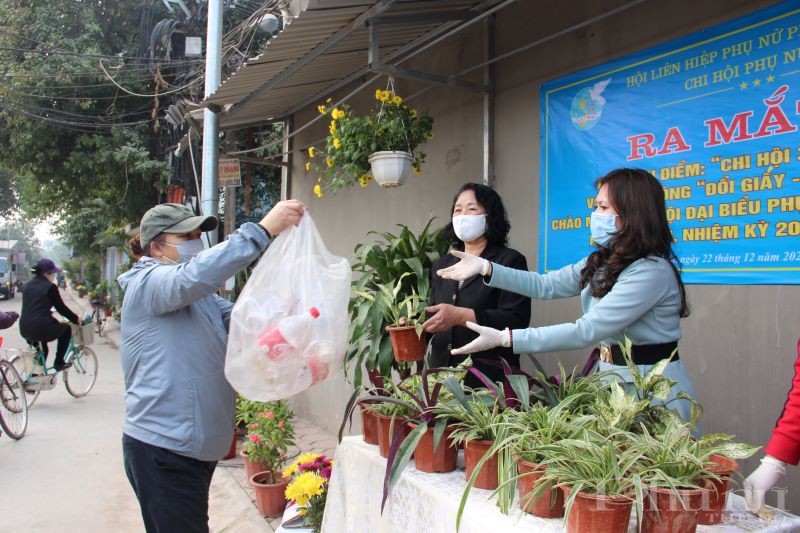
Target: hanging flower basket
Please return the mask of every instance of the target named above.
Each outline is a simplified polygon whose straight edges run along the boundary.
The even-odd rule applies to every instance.
[[[378,105],[365,115],[356,114],[346,103],[331,107],[329,101],[317,107],[321,114],[331,116],[328,133],[324,147],[312,146],[308,148],[308,160],[305,164],[306,171],[314,173],[318,179],[312,190],[316,196],[321,197],[328,191],[335,191],[358,184],[362,187],[367,187],[373,178],[384,187],[395,187],[401,185],[411,173],[420,174],[426,155],[417,148],[432,138],[433,119],[425,112],[418,112],[404,103],[403,98],[395,93],[391,79],[386,90],[377,89],[375,95]]]
[[[398,187],[404,183],[411,173],[413,160],[410,153],[401,151],[379,151],[370,155],[369,160],[373,177],[380,186],[386,188]]]

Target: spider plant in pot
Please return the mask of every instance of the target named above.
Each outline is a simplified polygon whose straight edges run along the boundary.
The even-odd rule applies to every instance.
[[[575,437],[561,440],[538,448],[542,458],[540,463],[544,468],[539,484],[534,490],[531,497],[535,500],[548,493],[552,485],[562,488],[565,498],[566,532],[571,533],[606,533],[627,532],[632,505],[642,491],[642,482],[639,475],[641,454],[635,447],[620,446],[618,441],[584,426]]]
[[[428,299],[429,285],[429,279],[418,277],[416,287],[405,298],[401,294],[403,286],[403,279],[410,274],[405,273],[393,285],[378,285],[378,291],[375,297],[375,303],[382,311],[390,325],[385,328],[389,334],[395,360],[399,363],[406,363],[420,361],[424,358],[426,347],[426,335],[423,331],[424,314]],[[363,297],[370,296],[364,293]]]
[[[698,444],[702,451],[704,460],[704,469],[715,475],[707,477],[705,487],[709,488],[708,505],[704,505],[698,516],[698,524],[705,525],[713,525],[721,522],[727,499],[727,494],[730,478],[738,469],[739,465],[737,460],[746,459],[753,455],[760,447],[733,441],[733,436],[726,434],[708,434],[699,439]]]
[[[554,487],[549,493],[545,493],[536,501],[532,496],[545,469],[541,465],[543,458],[539,451],[540,447],[565,439],[574,438],[579,429],[581,417],[573,415],[573,407],[580,404],[581,397],[577,396],[573,398],[567,397],[553,408],[539,403],[531,404],[519,411],[511,410],[506,411],[507,417],[504,422],[506,439],[496,442],[495,449],[508,448],[516,461],[518,475],[510,481],[516,479],[519,492],[519,506],[526,512],[542,518],[553,518],[562,517],[564,513],[563,491]]]
[[[683,423],[673,420],[666,424],[661,434],[653,435],[643,425],[639,434],[629,433],[624,444],[641,452],[640,466],[641,470],[640,475],[646,487],[642,494],[642,512],[639,517],[641,533],[670,533],[676,531],[692,533],[696,530],[699,510],[708,502],[709,489],[704,488],[704,476],[715,477],[705,467],[708,456],[698,442],[692,439],[689,427]]]

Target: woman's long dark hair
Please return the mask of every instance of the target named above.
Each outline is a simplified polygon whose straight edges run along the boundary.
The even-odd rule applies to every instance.
[[[611,238],[607,247],[600,246],[588,257],[586,266],[581,272],[580,287],[590,286],[592,296],[600,298],[606,295],[613,287],[622,271],[635,261],[644,258],[654,256],[666,259],[674,270],[681,296],[680,317],[687,317],[689,313],[685,290],[679,270],[681,265],[672,248],[673,237],[667,221],[664,189],[653,175],[642,169],[621,168],[610,172],[596,181],[597,188],[607,185],[608,198],[623,224]]]
[[[454,197],[451,207],[450,214],[452,214],[459,196],[465,191],[470,190],[474,192],[477,202],[486,210],[487,220],[487,227],[486,236],[490,245],[504,246],[507,244],[508,234],[511,228],[505,207],[499,194],[493,189],[485,185],[474,183],[466,183],[459,190]],[[459,247],[462,243],[455,234],[451,221],[444,229],[449,242]]]

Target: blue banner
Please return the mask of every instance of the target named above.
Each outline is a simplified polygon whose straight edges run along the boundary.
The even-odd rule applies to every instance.
[[[548,272],[579,260],[591,252],[589,222],[595,196],[593,180],[618,167],[639,167],[652,172],[663,184],[677,254],[683,264],[686,284],[800,284],[800,44],[800,10],[795,0],[624,58],[547,83],[542,88],[541,227],[539,271]]]

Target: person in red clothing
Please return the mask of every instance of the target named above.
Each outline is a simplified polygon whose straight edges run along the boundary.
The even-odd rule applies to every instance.
[[[777,422],[770,439],[765,448],[765,456],[761,461],[761,465],[747,477],[744,484],[746,501],[749,509],[755,513],[759,512],[764,504],[765,493],[773,488],[785,473],[785,468],[787,464],[797,465],[800,460],[800,338],[797,347],[798,356],[795,362],[795,372],[791,387],[786,400],[783,411]]]

